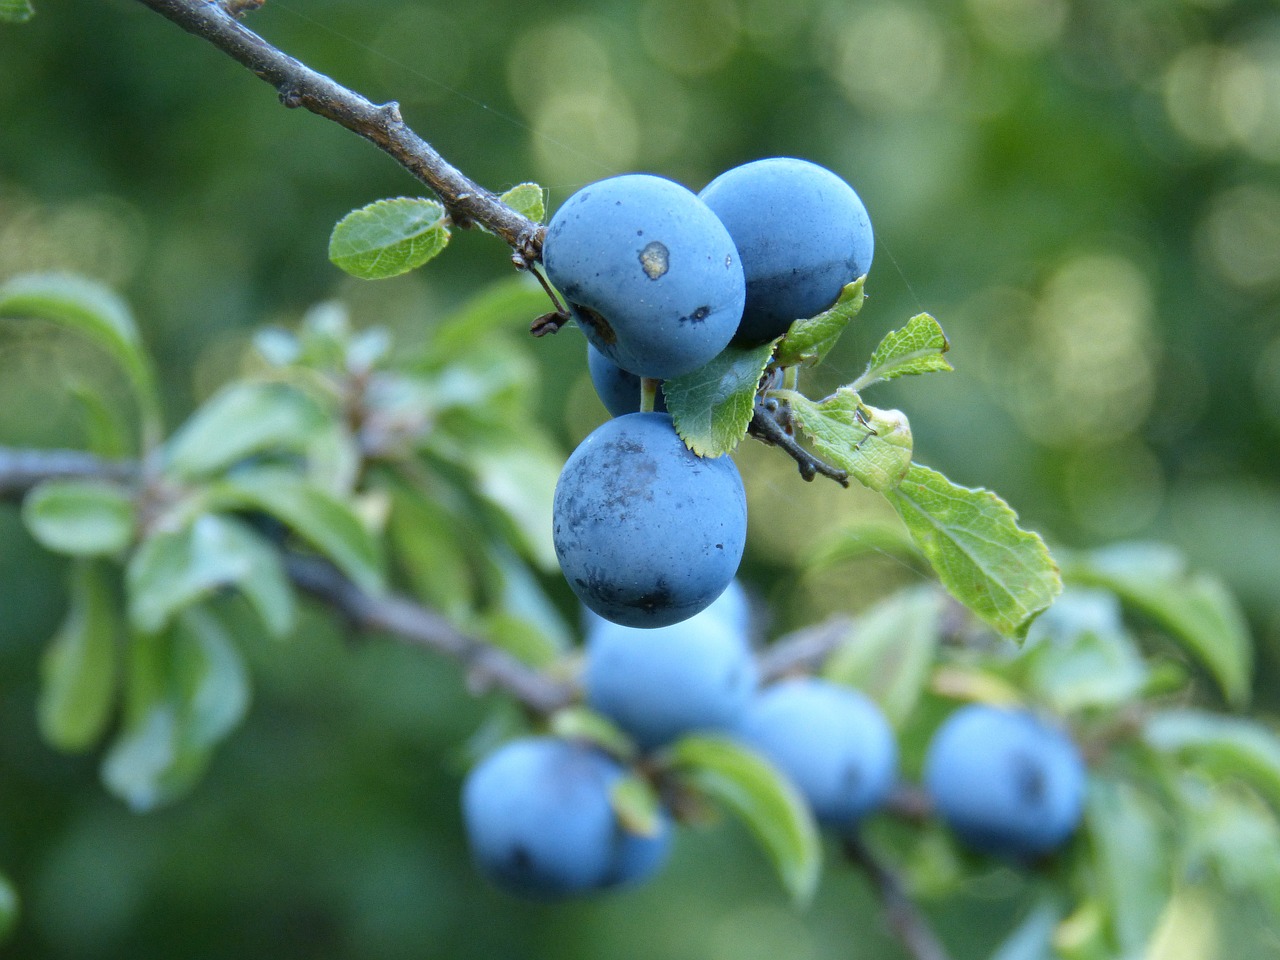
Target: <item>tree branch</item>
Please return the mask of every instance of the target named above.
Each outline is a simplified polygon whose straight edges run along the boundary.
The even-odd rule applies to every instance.
[[[830,465],[803,448],[779,418],[781,408],[776,402],[756,397],[752,418],[748,426],[748,434],[765,443],[779,447],[796,461],[802,478],[810,482],[819,474],[834,480],[847,488],[849,484],[848,475],[844,470]]]
[[[801,628],[779,638],[762,651],[757,658],[761,683],[768,683],[793,673],[806,673],[814,671],[824,663],[837,646],[848,640],[855,626],[854,618],[837,614],[822,623]]]
[[[203,38],[274,87],[285,107],[301,107],[343,126],[379,147],[437,194],[458,226],[481,225],[502,238],[514,249],[516,264],[528,268],[540,258],[543,228],[505,204],[450,164],[428,143],[403,122],[397,102],[378,105],[277,49],[238,21],[223,3],[212,0],[139,0],[193,35]]]
[[[439,613],[403,597],[367,595],[324,559],[282,550],[287,573],[298,588],[327,603],[360,629],[383,631],[409,643],[440,653],[462,663],[474,692],[500,688],[539,714],[547,714],[572,702],[576,697],[576,688],[527,665],[484,640],[462,632]],[[137,476],[137,463],[105,460],[84,452],[63,450],[26,450],[0,447],[0,498],[17,500],[43,480],[66,477],[123,481]]]
[[[846,857],[865,872],[874,887],[883,907],[890,928],[914,960],[949,960],[949,954],[915,903],[906,892],[899,877],[876,858],[858,835],[850,833],[843,838],[842,847]]]

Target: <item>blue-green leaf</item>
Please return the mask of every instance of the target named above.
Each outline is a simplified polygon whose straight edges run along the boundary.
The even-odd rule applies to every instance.
[[[930,675],[940,639],[941,594],[933,585],[903,590],[877,603],[854,624],[847,639],[835,649],[824,665],[823,674],[827,679],[860,689],[878,703],[891,723],[898,727],[910,716]]]
[[[798,905],[807,905],[816,890],[821,868],[821,848],[816,824],[807,805],[794,786],[763,757],[731,740],[709,736],[688,736],[676,742],[665,753],[665,762],[684,783],[720,802],[745,823],[773,864],[785,888]]]
[[[1039,535],[1019,528],[1016,514],[1005,502],[988,490],[961,487],[927,466],[913,465],[899,487],[885,493],[940,578],[951,594],[1000,633],[1022,638],[1036,615],[1049,606],[1062,589],[1058,569]]]
[[[772,342],[758,347],[746,348],[730,345],[704,366],[685,375],[664,381],[662,390],[676,429],[688,447],[700,456],[714,457],[731,452],[744,437],[753,414],[757,387],[772,354]]]
[[[379,542],[365,527],[348,503],[284,469],[266,467],[258,469],[239,471],[222,479],[209,492],[210,503],[222,509],[257,509],[272,515],[290,528],[333,563],[363,591],[381,593],[385,587],[383,558]]]
[[[851,387],[857,392],[872,384],[909,375],[916,375],[953,369],[944,356],[950,345],[941,327],[932,316],[922,313],[910,319],[905,327],[887,335],[876,348],[866,370]]]
[[[154,435],[159,431],[159,406],[153,370],[128,305],[112,291],[101,284],[81,277],[59,274],[30,274],[15,277],[0,286],[0,316],[36,317],[74,329],[87,336],[108,351],[126,372],[137,397],[147,433]]]
[[[78,556],[100,556],[117,554],[131,544],[135,530],[135,508],[132,498],[118,486],[104,481],[69,479],[46,480],[31,491],[24,500],[22,514],[25,525],[37,541],[51,551]]]
[[[860,311],[864,302],[865,276],[845,286],[834,305],[816,317],[796,320],[778,345],[777,362],[780,366],[791,366],[803,363],[812,365],[820,362],[835,345],[846,326]]]
[[[186,610],[165,633],[135,636],[131,644],[124,726],[101,764],[104,784],[138,813],[153,810],[185,794],[202,776],[214,747],[239,723],[247,709],[249,697],[248,675],[238,651],[219,622],[205,610]]]
[[[187,479],[214,474],[258,452],[303,452],[316,432],[329,423],[325,413],[314,400],[290,386],[278,383],[241,382],[232,384],[211,398],[180,427],[166,444],[167,469],[176,477]]]
[[[1053,946],[1054,933],[1063,916],[1062,906],[1053,898],[1044,896],[1028,915],[991,955],[990,960],[1050,960],[1054,957]]]
[[[130,620],[136,630],[152,634],[164,628],[176,614],[224,587],[238,587],[258,612],[271,634],[283,637],[292,631],[295,613],[294,596],[276,552],[256,533],[239,519],[207,513],[182,530],[158,533],[145,540],[130,560],[126,573]]]
[[[1280,735],[1255,720],[1217,714],[1189,708],[1166,710],[1151,714],[1145,721],[1143,733],[1145,741],[1159,751],[1170,754],[1219,778],[1235,779],[1249,784],[1280,814]]]
[[[72,752],[82,751],[94,745],[102,734],[110,717],[117,683],[117,643],[118,623],[114,600],[101,568],[89,561],[80,561],[73,566],[71,573],[70,606],[67,617],[42,658],[40,695],[37,706],[38,721],[43,738],[57,749]]]
[[[1253,661],[1253,647],[1247,624],[1237,601],[1216,577],[1189,571],[1181,554],[1163,544],[1121,544],[1087,554],[1069,555],[1064,562],[1067,579],[1078,584],[1104,587],[1115,592],[1125,605],[1146,615],[1161,626],[1211,673],[1229,702],[1238,707],[1249,700]]]
[[[329,259],[348,274],[364,279],[381,279],[399,275],[423,265],[443,250],[451,237],[445,208],[438,202],[420,198],[397,198],[381,200],[347,214],[335,227],[330,238]]]

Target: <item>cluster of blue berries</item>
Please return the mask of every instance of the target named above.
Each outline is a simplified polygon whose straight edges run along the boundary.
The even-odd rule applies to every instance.
[[[640,173],[610,178],[578,191],[563,204],[549,224],[543,249],[544,268],[589,342],[588,365],[598,393],[613,418],[585,439],[564,467],[554,500],[554,542],[564,574],[582,603],[608,620],[631,627],[660,628],[686,619],[713,602],[737,572],[746,538],[746,502],[737,468],[727,457],[701,458],[685,447],[659,397],[652,412],[640,413],[641,379],[664,380],[692,372],[714,358],[731,342],[755,345],[777,338],[796,320],[817,314],[836,301],[843,287],[869,270],[874,249],[870,221],[858,194],[834,173],[806,161],[776,157],[736,167],[712,181],[699,196],[673,181]]]

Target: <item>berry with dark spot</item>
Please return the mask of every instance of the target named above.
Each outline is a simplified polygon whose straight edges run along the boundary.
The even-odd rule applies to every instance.
[[[845,285],[869,272],[875,246],[869,216],[858,194],[836,174],[812,162],[789,158],[771,158],[748,163],[725,172],[707,185],[699,195],[726,226],[737,248],[746,279],[746,301],[741,325],[735,339],[740,343],[761,344],[784,333],[795,319],[812,317],[833,305]]]
[[[607,716],[645,748],[657,747],[691,731],[733,730],[756,689],[759,675],[744,630],[736,628],[730,600],[723,606],[718,602],[683,622],[651,630],[635,629],[596,618],[587,636],[583,684],[588,704]]]
[[[543,260],[548,278],[560,290],[587,338],[615,364],[636,375],[664,379],[691,372],[716,356],[734,335],[742,315],[746,287],[737,252],[727,230],[696,194],[669,180],[641,173],[606,179],[577,192],[563,204],[549,223],[543,247]]]
[[[742,741],[760,752],[793,781],[821,823],[835,827],[849,827],[882,803],[896,783],[898,752],[894,733],[878,706],[859,691],[816,678],[796,678],[775,683],[761,692],[748,707],[737,731]]]
[[[1043,855],[1061,846],[1072,835],[1082,816],[1086,775],[1080,752],[1066,734],[1027,711],[972,703],[953,712],[935,733],[926,756],[923,780],[940,816],[964,843],[977,851],[1020,861]]]
[[[568,458],[557,484],[553,502],[553,542],[563,573],[581,602],[605,619],[628,626],[654,628],[684,620],[708,606],[723,593],[735,575],[743,553],[746,533],[746,499],[738,469],[728,457],[702,458],[691,452],[679,437],[668,413],[633,413],[610,420],[591,433]]]
[[[543,900],[582,894],[644,880],[664,863],[670,844],[670,824],[660,813],[659,833],[651,838],[628,832],[618,820],[610,800],[610,790],[623,775],[623,769],[603,752],[584,744],[546,737],[512,740],[482,760],[468,775],[462,790],[463,817],[472,854],[481,872],[498,887],[515,894]]]

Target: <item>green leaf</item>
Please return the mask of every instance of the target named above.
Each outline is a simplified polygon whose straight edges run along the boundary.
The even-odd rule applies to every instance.
[[[1173,756],[1219,778],[1235,779],[1249,784],[1280,814],[1280,739],[1275,732],[1255,721],[1187,708],[1172,709],[1151,714],[1145,721],[1143,733],[1145,741],[1155,749]]]
[[[124,726],[102,763],[104,785],[137,812],[147,812],[182,796],[202,777],[214,746],[239,724],[247,709],[249,697],[248,675],[239,653],[221,624],[205,610],[187,610],[164,634],[134,636],[130,649],[129,679]]]
[[[1199,960],[1219,954],[1220,935],[1212,898],[1202,889],[1190,886],[1184,886],[1175,891],[1162,913],[1156,928],[1143,956],[1143,960]]]
[[[731,740],[708,736],[688,736],[668,748],[665,755],[669,767],[688,785],[720,802],[743,820],[775,867],[785,888],[798,905],[806,905],[815,893],[821,870],[821,850],[817,828],[810,810],[793,785],[764,758]]]
[[[276,552],[253,530],[237,519],[216,514],[203,514],[183,530],[158,533],[145,540],[127,564],[126,577],[130,620],[135,629],[147,635],[161,630],[179,613],[224,587],[238,587],[260,615],[272,636],[283,637],[292,632],[295,615],[294,595]]]
[[[1028,915],[991,955],[990,960],[1050,960],[1053,956],[1053,936],[1063,915],[1061,906],[1054,898],[1045,896],[1041,899]]]
[[[17,924],[20,910],[20,899],[16,889],[5,875],[0,874],[0,944],[11,936]]]
[[[536,183],[528,182],[517,185],[499,196],[500,201],[534,222],[541,223],[546,215],[546,194],[544,189]]]
[[[1035,616],[1051,604],[1063,588],[1057,567],[1040,537],[1017,526],[1017,514],[1003,501],[988,490],[961,487],[927,466],[913,465],[899,487],[885,493],[950,593],[997,631],[1010,636],[1023,637]]]
[[[102,734],[110,717],[117,681],[116,641],[118,625],[114,602],[102,570],[90,561],[80,561],[72,567],[69,613],[43,656],[41,664],[41,684],[37,712],[41,734],[49,744],[62,751],[77,752],[93,746]]]
[[[929,678],[938,649],[942,598],[935,587],[930,585],[907,589],[882,600],[865,613],[854,626],[848,638],[835,649],[824,665],[823,675],[829,680],[857,688],[876,701],[894,726],[901,726],[912,712]]]
[[[865,276],[845,286],[833,306],[816,317],[795,320],[778,346],[777,363],[781,366],[791,366],[803,363],[812,365],[820,362],[834,346],[846,326],[860,311],[864,302]]]
[[[72,381],[67,387],[67,392],[79,405],[83,415],[84,449],[96,455],[110,459],[122,459],[127,457],[131,449],[127,429],[118,409],[108,404],[100,393],[87,384]]]
[[[23,23],[29,21],[36,13],[29,0],[0,0],[0,22]]]
[[[213,474],[255,454],[266,452],[302,452],[316,433],[329,422],[326,413],[309,397],[286,384],[242,382],[227,386],[197,410],[166,444],[167,468],[177,477],[187,479]]]
[[[554,735],[563,739],[583,740],[596,746],[623,761],[630,761],[636,755],[636,746],[632,740],[605,716],[584,706],[570,706],[557,711],[550,718],[549,729]]]
[[[392,507],[388,524],[388,535],[397,563],[416,596],[451,618],[461,618],[471,611],[474,602],[475,590],[463,546],[467,536],[462,525],[464,519],[426,495],[394,479],[390,484]]]
[[[382,554],[379,542],[364,526],[347,503],[284,469],[266,467],[236,472],[224,478],[208,491],[211,504],[222,509],[256,509],[270,514],[288,526],[333,563],[362,590],[372,593],[381,593],[385,586]]]
[[[364,279],[382,279],[403,274],[424,264],[443,250],[451,237],[445,209],[439,202],[418,198],[383,199],[347,214],[335,227],[330,238],[329,259],[348,274]]]
[[[834,394],[817,403],[794,391],[776,391],[771,394],[789,403],[795,420],[811,441],[816,452],[829,462],[844,469],[868,488],[883,493],[897,486],[911,467],[912,436],[906,416],[895,410],[886,411],[865,405],[850,387],[841,387]]]
[[[144,430],[149,436],[159,434],[159,405],[153,371],[130,310],[125,302],[104,285],[81,277],[58,274],[29,274],[15,277],[0,286],[0,316],[36,317],[74,329],[87,336],[109,352],[125,371],[135,392],[144,420]]]
[[[871,384],[900,377],[954,369],[943,355],[949,350],[950,344],[940,326],[932,316],[922,313],[910,319],[905,327],[887,335],[876,348],[865,371],[851,387],[858,392]]]
[[[1150,674],[1130,636],[1121,630],[1086,630],[1071,637],[1059,637],[1036,645],[1027,652],[1029,682],[1039,698],[1050,704],[1056,713],[1069,713],[1087,708],[1115,708],[1139,698],[1149,682]]]
[[[772,355],[775,341],[758,347],[744,348],[731,344],[704,366],[687,374],[663,382],[663,393],[677,431],[690,449],[700,456],[714,457],[731,452],[745,435],[753,414],[757,387]]]
[[[118,486],[104,481],[68,479],[46,480],[32,490],[24,500],[22,514],[24,522],[34,538],[50,551],[79,556],[96,556],[118,554],[132,542],[135,531],[135,508],[131,497]]]
[[[475,449],[470,459],[478,492],[510,519],[530,556],[544,569],[558,572],[559,566],[552,537],[552,504],[556,485],[565,459],[537,433],[527,431],[523,437],[498,438]]]
[[[1096,774],[1089,779],[1086,807],[1086,820],[1094,858],[1097,880],[1109,909],[1111,925],[1122,956],[1140,956],[1171,895],[1172,873],[1168,859],[1170,844],[1157,819],[1157,809],[1129,783]]]
[[[617,780],[610,789],[610,803],[620,823],[627,832],[643,837],[655,837],[661,832],[663,821],[660,799],[652,784],[639,775],[628,773]]]
[[[1216,577],[1188,571],[1183,557],[1171,548],[1156,544],[1123,544],[1086,554],[1070,555],[1065,559],[1065,576],[1073,583],[1104,587],[1115,592],[1125,605],[1146,615],[1160,625],[1210,672],[1230,704],[1240,707],[1249,700],[1253,663],[1253,644],[1239,603]]]

